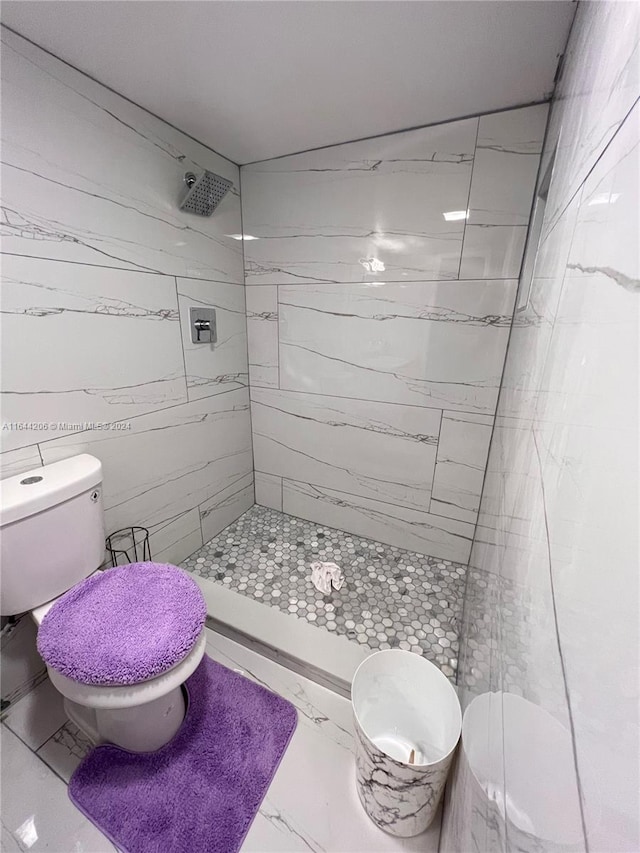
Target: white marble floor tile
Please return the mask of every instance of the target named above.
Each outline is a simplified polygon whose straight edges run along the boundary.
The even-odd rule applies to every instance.
[[[59,776],[68,784],[73,773],[85,755],[89,752],[93,745],[73,722],[66,720],[64,724],[43,744],[37,752],[38,756]]]
[[[369,819],[359,803],[355,783],[351,703],[346,699],[239,644],[207,629],[207,653],[214,659],[293,702],[298,711],[298,726],[242,848],[247,853],[282,853],[286,851],[326,851],[330,853],[391,853],[395,851],[437,852],[440,825],[439,815],[426,833],[412,839],[399,839],[381,832]],[[73,724],[66,722],[35,753],[2,725],[3,776],[2,801],[2,849],[9,851],[24,849],[100,853],[116,849],[69,801],[65,784],[90,746]]]
[[[4,718],[5,724],[30,748],[36,752],[67,720],[63,705],[62,695],[57,691],[48,678],[14,705],[10,706]]]
[[[2,751],[2,790],[1,803],[3,838],[3,849],[12,850],[48,851],[52,853],[113,853],[116,848],[72,803],[68,797],[66,785],[27,747],[6,726],[2,726],[0,732]]]
[[[439,816],[426,833],[411,839],[400,839],[386,834],[375,827],[362,808],[356,791],[351,712],[351,703],[346,699],[222,636],[207,630],[207,652],[212,658],[273,690],[293,703],[298,710],[298,726],[259,812],[243,845],[245,853],[279,853],[283,851],[326,851],[332,853],[387,853],[394,851],[437,851],[439,835]]]

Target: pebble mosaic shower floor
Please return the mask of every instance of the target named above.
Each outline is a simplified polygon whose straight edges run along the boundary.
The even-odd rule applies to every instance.
[[[457,667],[459,622],[461,618],[466,567],[460,564],[425,556],[320,525],[256,505],[182,563],[183,568],[328,631],[345,635],[352,640],[375,650],[399,647],[424,656],[439,666],[445,675],[453,680]],[[342,588],[325,597],[312,585],[310,564],[316,560],[336,562],[346,576]]]

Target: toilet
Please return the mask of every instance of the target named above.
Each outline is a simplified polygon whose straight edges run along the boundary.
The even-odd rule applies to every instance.
[[[205,652],[206,605],[199,589],[189,574],[174,566],[150,562],[133,564],[100,571],[105,552],[101,462],[94,457],[85,453],[0,482],[0,614],[13,615],[29,612],[38,626],[38,649],[47,666],[51,682],[62,695],[66,713],[94,744],[109,742],[135,752],[156,751],[174,737],[187,711],[183,684],[197,668]]]

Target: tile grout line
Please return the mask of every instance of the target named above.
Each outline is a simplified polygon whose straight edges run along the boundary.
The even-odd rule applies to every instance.
[[[334,492],[354,498],[358,498],[388,507],[394,508],[402,510],[408,509],[414,512],[430,515],[427,510],[409,507],[370,497],[354,494],[331,486],[327,486],[287,477],[287,481],[298,485],[311,487],[316,490],[322,490]],[[463,521],[459,519],[440,515],[436,517],[458,524],[472,527],[476,526],[471,522]],[[448,535],[472,542],[472,536],[467,536],[462,533],[455,533],[445,530]],[[365,507],[355,503],[349,507],[365,514],[367,511]],[[396,517],[396,521],[404,522],[409,525],[412,523]],[[452,560],[452,557],[440,558],[433,557],[433,559],[445,559]],[[461,562],[461,560],[454,560],[454,562]],[[391,546],[394,547],[403,547],[401,546]]]
[[[344,286],[379,285],[379,281],[324,280],[303,282],[263,282],[247,284],[241,281],[206,278],[178,273],[141,269],[94,263],[63,258],[57,258],[40,255],[33,255],[22,252],[11,252],[2,250],[1,254],[8,257],[15,257],[61,264],[70,264],[78,266],[85,266],[97,269],[111,270],[136,275],[152,275],[164,278],[180,278],[204,283],[221,284],[233,287],[240,287],[253,288],[281,286],[292,287],[310,287],[317,286],[322,287],[327,285]],[[490,282],[499,282],[513,280],[514,276],[501,277],[497,276],[478,278],[406,279],[385,279],[384,284],[435,284],[439,285],[475,282],[479,283]],[[501,226],[497,225],[491,227],[528,227],[526,226]]]
[[[399,134],[423,130],[431,128],[480,118],[486,116],[524,109],[550,103],[549,97],[543,99],[501,108],[493,111],[468,114],[428,124],[416,125],[372,135],[343,141],[301,150],[242,164],[241,168],[268,163],[287,158],[324,150],[367,141],[373,139],[378,139]]]
[[[572,744],[572,754],[577,787],[581,821],[584,838],[586,853],[589,853],[589,842],[586,824],[584,796],[583,787],[579,768],[578,751],[576,740],[574,716],[567,675],[566,667],[560,634],[553,570],[553,563],[551,549],[551,539],[548,520],[542,459],[534,428],[531,428],[531,434],[537,459],[540,481],[545,532],[545,540],[549,570],[549,582],[551,595],[552,609],[559,660],[561,669]]]
[[[2,725],[26,747],[37,759],[67,787],[68,787],[67,781],[50,765],[45,761],[43,757],[39,755],[37,751],[33,750],[27,742],[19,735],[14,731],[3,721],[1,725]]]
[[[287,281],[246,283],[247,288],[285,287],[294,288],[304,288],[333,286],[343,288],[369,285],[376,286],[383,284],[397,284],[410,285],[435,284],[439,286],[470,283],[482,284],[489,282],[514,281],[518,276],[510,276],[497,276],[462,278],[455,277],[438,279],[428,278],[420,278],[412,279],[404,278],[398,279],[386,278],[382,281],[378,280],[346,280],[322,279],[311,281]],[[492,225],[491,228],[527,228],[527,225]],[[225,284],[229,282],[216,282]]]
[[[464,220],[462,241],[460,251],[460,256],[458,268],[458,282],[460,279],[460,274],[462,266],[464,251],[464,247],[468,218],[470,214],[470,205],[473,183],[473,179],[476,166],[479,132],[480,116],[477,120],[474,148],[474,154],[469,185],[467,200],[467,215]]]
[[[126,418],[118,418],[113,421],[106,422],[112,424],[135,420],[142,417],[147,417],[174,409],[189,405],[205,399],[209,399],[221,397],[227,394],[231,394],[245,391],[249,392],[247,386],[236,388],[228,389],[217,394],[213,394],[193,401],[187,400],[164,407],[143,412],[136,415],[131,415]],[[60,436],[46,440],[29,444],[3,451],[3,453],[9,453],[40,445],[47,445],[53,442],[63,439],[67,439],[73,436],[79,437],[94,430],[81,430],[79,431],[66,433]]]
[[[188,324],[187,319],[189,315],[187,310],[186,318],[183,318],[180,309],[180,297],[178,283],[178,277],[174,276],[176,303],[179,321],[179,330],[184,376],[184,380],[186,400],[183,402],[188,403],[192,402],[189,397],[189,387],[187,377],[186,355],[184,343],[183,320]]]
[[[270,386],[253,385],[253,387],[262,391],[273,392],[277,392],[288,395],[304,395],[324,397],[331,399],[344,400],[377,404],[385,406],[398,406],[420,410],[447,412],[454,414],[468,415],[493,419],[495,415],[485,411],[482,412],[451,408],[451,405],[439,406],[432,406],[383,400],[377,400],[369,398],[357,397],[353,397],[345,395],[329,394],[304,390],[275,388]]]
[[[217,397],[246,390],[249,395],[251,387],[264,391],[278,392],[291,395],[302,394],[333,398],[339,400],[346,400],[384,405],[398,406],[416,409],[426,409],[432,411],[450,412],[454,414],[477,416],[495,419],[496,415],[485,412],[476,412],[460,409],[453,409],[449,406],[439,407],[389,401],[374,400],[369,398],[354,397],[332,394],[323,394],[319,392],[303,391],[292,389],[283,389],[255,384],[248,386],[244,386],[239,388],[229,389],[202,399]],[[35,442],[7,450],[2,453],[10,453],[34,447],[64,438],[84,435],[88,430],[83,430],[77,432],[67,433],[60,437],[49,439],[43,442]],[[134,420],[141,417],[145,417],[197,402],[189,400],[130,416],[127,420]],[[117,423],[125,419],[119,418],[109,423]]]
[[[558,224],[567,210],[578,194],[582,191],[587,180],[609,148],[620,131],[633,112],[636,107],[640,105],[640,97],[638,97],[621,120],[611,138],[600,152],[597,158],[582,179],[569,199],[558,212],[554,212],[551,226],[547,232],[542,232],[540,236],[540,245],[544,244]]]
[[[288,153],[245,163],[239,163],[229,158],[170,122],[117,91],[85,71],[81,70],[71,63],[6,24],[2,23],[0,28],[5,29],[48,55],[54,59],[72,69],[78,74],[89,79],[96,84],[164,124],[239,169],[250,166],[316,151],[414,131],[465,121],[474,118],[522,109],[543,104],[548,104],[551,99],[547,98],[501,108],[490,112],[476,113],[449,118],[441,121],[391,130],[372,135]]]
[[[463,610],[461,614],[461,632],[464,625],[471,561],[473,554],[473,547],[477,537],[482,509],[482,501],[487,481],[489,463],[496,433],[496,428],[501,399],[503,395],[505,378],[510,348],[515,325],[515,306],[517,305],[520,276],[518,277],[513,301],[513,305],[498,388],[494,409],[491,416],[493,420],[480,492],[478,506],[467,567],[467,570],[463,600]],[[551,109],[549,107],[542,141],[531,206],[529,224],[527,228],[527,238],[541,174],[544,151],[550,128]],[[524,263],[524,254],[527,243],[526,239],[520,266],[520,272]],[[457,669],[456,684],[459,685],[460,668]],[[462,635],[460,641],[460,648],[462,651]]]
[[[33,255],[22,252],[11,252],[3,250],[0,254],[9,257],[16,257],[39,261],[63,264],[71,264],[77,266],[85,266],[97,269],[111,270],[136,275],[152,275],[164,278],[182,278],[192,281],[198,281],[204,283],[222,284],[234,287],[244,287],[244,282],[192,276],[180,273],[159,271],[94,263],[63,258],[57,258],[40,255]]]
[[[214,149],[209,145],[197,139],[165,119],[146,108],[84,71],[74,65],[8,25],[1,23],[0,29],[4,29],[66,66],[78,74],[90,80],[95,84],[108,91],[165,125],[209,151],[232,165],[241,168],[239,164]]]
[[[255,505],[255,459],[253,435],[253,424],[251,390],[252,384],[251,377],[250,356],[249,333],[247,292],[246,281],[246,253],[244,235],[244,208],[242,190],[242,170],[238,166],[238,186],[240,206],[240,220],[242,239],[242,261],[243,285],[245,313],[245,338],[247,365],[247,392],[249,399],[248,413],[249,417],[249,430],[251,450],[251,469],[253,480],[253,499]],[[204,532],[201,519],[201,530],[202,540],[204,544]]]
[[[276,301],[277,323],[277,346],[278,368],[278,389],[281,390],[281,362],[280,339],[280,292],[279,294],[280,285],[276,285]]]
[[[433,500],[433,491],[435,483],[438,460],[438,455],[440,447],[440,442],[442,430],[442,424],[444,417],[444,410],[441,410],[438,431],[438,435],[435,446],[435,459],[434,461],[432,478],[430,490],[430,495],[428,511],[431,515],[431,507]]]

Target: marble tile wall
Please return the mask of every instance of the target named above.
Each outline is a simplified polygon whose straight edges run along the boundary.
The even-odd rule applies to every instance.
[[[8,476],[82,452],[94,453],[103,463],[107,531],[135,523],[150,527],[153,557],[177,563],[190,553],[253,504],[253,488],[242,242],[238,167],[9,31],[2,30],[2,380],[2,476]],[[186,170],[219,172],[235,185],[210,219],[181,212],[177,206]],[[187,320],[191,305],[217,308],[218,340],[216,346],[191,344]]]
[[[245,257],[251,403],[258,503],[428,555],[466,562],[469,556],[514,305],[515,293],[546,124],[547,105],[539,105],[333,147],[242,167],[242,191]]]
[[[465,713],[463,747],[445,813],[441,851],[579,851],[629,853],[640,849],[638,800],[640,756],[639,685],[640,661],[638,444],[640,308],[640,6],[630,3],[583,3],[579,7],[552,110],[543,163],[555,161],[530,293],[522,292],[511,337],[469,571],[459,664],[459,682]]]

